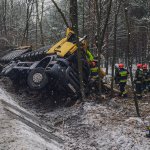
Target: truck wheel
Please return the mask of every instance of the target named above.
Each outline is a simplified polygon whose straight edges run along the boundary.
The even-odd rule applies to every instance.
[[[48,82],[48,78],[45,72],[44,68],[36,68],[34,69],[30,72],[28,76],[27,81],[28,84],[31,89],[40,89],[44,88],[47,84]]]

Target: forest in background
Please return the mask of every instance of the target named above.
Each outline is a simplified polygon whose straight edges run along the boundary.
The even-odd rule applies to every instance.
[[[106,61],[101,63],[105,64],[106,68],[114,61],[114,63],[119,62],[124,62],[128,67],[128,59],[130,59],[132,64],[135,63],[149,63],[150,45],[150,0],[78,0],[78,27],[80,36],[87,35],[89,44],[91,51],[96,54],[100,51],[100,53],[104,55]],[[50,0],[0,0],[0,44],[1,50],[11,47],[15,47],[23,45],[31,45],[35,49],[41,47],[45,45],[52,45],[65,36],[66,26],[62,17],[60,13],[56,7],[55,7],[54,3],[55,1],[60,10],[64,15],[69,25],[72,26],[70,19],[70,5],[71,1],[67,0],[52,1]],[[99,43],[99,47],[97,51],[96,47],[96,43],[95,36]]]

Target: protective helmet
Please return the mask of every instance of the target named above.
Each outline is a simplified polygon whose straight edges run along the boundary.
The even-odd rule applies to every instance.
[[[96,66],[96,62],[94,61],[91,62],[92,67],[95,67]]]
[[[124,64],[119,64],[119,66],[118,64],[119,68],[123,68],[124,66]]]
[[[137,64],[137,68],[140,69],[142,68],[142,64]]]
[[[141,67],[144,69],[148,69],[148,66],[149,65],[145,64]]]

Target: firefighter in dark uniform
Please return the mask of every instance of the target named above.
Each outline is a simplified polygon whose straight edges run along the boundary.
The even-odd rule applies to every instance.
[[[142,93],[143,79],[143,75],[142,64],[137,64],[137,69],[135,73],[135,77],[134,81],[136,86],[136,94],[137,98],[141,99],[142,97]]]
[[[91,76],[89,84],[89,88],[95,91],[96,92],[98,88],[97,80],[98,78],[98,70],[97,61],[94,60],[94,56],[92,54],[89,50],[88,48],[86,51],[86,59],[89,65],[90,69],[90,78]]]
[[[84,48],[83,46],[86,58],[87,61],[90,67],[90,70],[92,78],[94,79],[98,78],[98,72],[97,61],[94,60],[94,57],[92,53],[90,52],[89,47],[86,41],[84,41]]]
[[[147,82],[147,88],[150,93],[150,67],[148,70],[147,68],[147,73],[148,77]],[[147,67],[148,69],[148,64]]]
[[[143,70],[143,91],[145,94],[148,90],[148,85],[149,77],[148,66],[149,65],[145,64],[142,66]]]
[[[148,90],[150,93],[150,70],[149,68],[148,75]]]
[[[127,70],[127,69],[124,68],[124,64],[119,64],[119,69],[117,77],[118,76],[120,91],[120,96],[125,97],[127,97],[127,90],[126,92],[125,87],[127,82],[128,74],[129,74]]]
[[[88,49],[86,52],[86,54],[88,63],[89,63],[91,74],[92,79],[97,79],[98,77],[98,69],[97,62],[98,61],[94,60],[94,56],[92,54]]]
[[[89,83],[90,87],[96,87],[94,88],[98,90],[98,82],[97,82],[100,74],[101,79],[102,78],[106,75],[104,71],[100,68],[100,69],[99,71],[98,65],[98,61],[94,59],[94,55],[90,52],[89,47],[86,41],[83,41],[84,44],[83,49],[85,53],[86,59],[89,65],[90,69],[90,75],[91,79]]]

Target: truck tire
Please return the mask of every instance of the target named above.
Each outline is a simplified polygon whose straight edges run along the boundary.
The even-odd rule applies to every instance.
[[[26,53],[31,50],[27,49],[22,49],[20,50],[16,50],[10,51],[8,54],[4,55],[1,59],[0,57],[0,62],[5,62],[6,63],[10,62],[14,60],[16,60],[22,55],[25,53]]]
[[[34,69],[30,72],[28,76],[27,81],[28,84],[31,89],[38,89],[36,90],[44,88],[47,84],[48,82],[48,78],[45,72],[44,68],[36,68]]]

